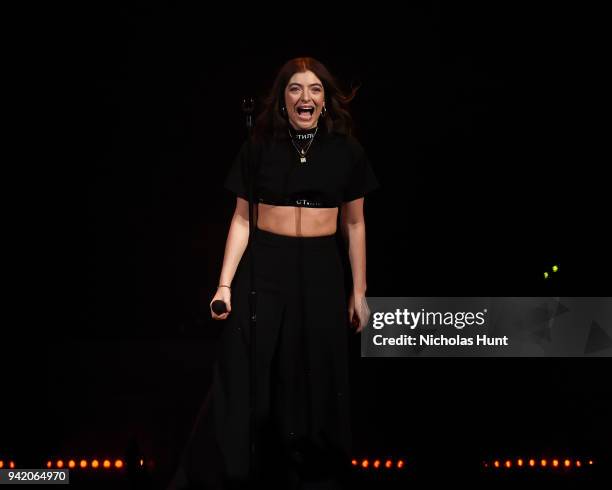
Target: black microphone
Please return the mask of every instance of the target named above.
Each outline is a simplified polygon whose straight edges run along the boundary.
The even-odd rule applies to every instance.
[[[227,311],[226,304],[221,300],[215,300],[211,305],[212,310],[215,314],[220,315],[226,312]]]

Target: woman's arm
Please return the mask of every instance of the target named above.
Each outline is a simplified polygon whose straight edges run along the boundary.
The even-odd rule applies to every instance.
[[[227,237],[223,262],[219,283],[230,286],[232,282],[239,263],[248,244],[249,234],[249,214],[248,201],[239,197],[237,197],[235,210]],[[215,300],[222,300],[226,305],[226,312],[218,315],[211,309],[211,315],[214,320],[225,320],[231,311],[231,290],[224,287],[218,287],[209,305],[209,308]]]
[[[350,262],[353,281],[353,288],[351,293],[348,307],[349,321],[356,327],[356,331],[360,332],[368,322],[370,313],[365,297],[367,287],[366,276],[366,238],[365,223],[363,211],[364,198],[363,197],[343,204],[341,208],[341,231],[346,243]],[[358,323],[354,318],[355,312],[357,317]]]
[[[236,199],[236,207],[231,222],[227,237],[222,268],[220,276],[219,284],[231,285],[239,263],[246,248],[248,243],[249,233],[249,214],[248,201],[238,197]]]
[[[341,208],[341,231],[347,246],[351,267],[353,282],[353,292],[364,295],[367,289],[366,278],[366,243],[365,223],[363,211],[364,198],[360,198],[343,204]]]

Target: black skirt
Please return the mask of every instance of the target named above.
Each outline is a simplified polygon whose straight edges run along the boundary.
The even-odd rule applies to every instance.
[[[280,488],[290,488],[289,480],[315,481],[342,476],[348,468],[351,449],[348,364],[348,336],[349,330],[343,267],[335,235],[319,237],[290,237],[256,229],[252,252],[255,263],[256,315],[256,411],[257,429],[255,466],[261,483],[275,484]],[[249,476],[249,406],[250,341],[249,328],[250,256],[247,248],[237,269],[232,288],[232,311],[223,325],[218,354],[214,369],[211,398],[215,437],[220,452],[225,480],[232,482],[246,481]]]

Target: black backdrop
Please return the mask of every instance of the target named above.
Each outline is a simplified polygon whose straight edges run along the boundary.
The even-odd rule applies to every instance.
[[[46,405],[33,403],[27,425],[4,426],[4,450],[37,459],[79,446],[79,433],[109,448],[124,447],[132,434],[168,473],[207,391],[215,339],[221,326],[209,319],[208,304],[218,279],[234,198],[220,185],[245,133],[240,104],[243,95],[263,96],[279,67],[289,58],[308,54],[324,62],[345,86],[362,83],[353,107],[357,135],[366,149],[382,187],[366,199],[369,296],[573,296],[610,294],[604,224],[608,218],[598,122],[601,65],[595,12],[535,10],[531,7],[428,7],[391,11],[354,8],[338,16],[307,6],[272,12],[213,13],[206,7],[127,5],[83,12],[78,22],[80,35],[69,40],[69,70],[56,73],[70,102],[84,113],[75,123],[77,158],[64,165],[52,199],[63,204],[65,229],[56,231],[46,245],[57,254],[52,266],[60,281],[45,291],[46,320],[29,327],[43,334],[39,342],[4,348],[5,367],[18,379],[44,381]],[[603,426],[612,406],[601,359],[360,359],[357,337],[352,344],[353,401],[357,449],[362,453],[391,450],[419,460],[424,468],[441,455],[460,454],[472,462],[488,454],[532,448],[609,455],[610,431]],[[14,369],[26,358],[46,360],[42,377]],[[9,414],[23,415],[26,402],[9,404]],[[547,282],[542,275],[556,263],[561,271]]]

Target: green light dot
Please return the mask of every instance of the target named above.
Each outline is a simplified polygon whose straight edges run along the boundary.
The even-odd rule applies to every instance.
[[[544,272],[544,279],[547,279],[548,277],[548,272]]]
[[[552,271],[554,272],[557,272],[559,269],[557,265],[556,265],[552,267]]]

